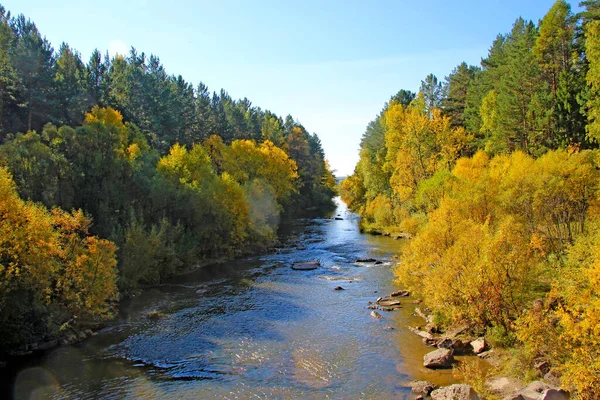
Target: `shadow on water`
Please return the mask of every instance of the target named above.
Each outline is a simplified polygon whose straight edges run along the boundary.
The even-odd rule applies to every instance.
[[[407,322],[414,323],[409,305],[397,312],[385,313],[382,320],[373,319],[366,307],[368,302],[394,290],[390,258],[399,251],[400,242],[385,238],[363,235],[358,231],[357,218],[340,203],[334,214],[343,220],[320,218],[299,220],[282,228],[282,247],[267,255],[207,266],[147,290],[139,296],[123,304],[117,323],[81,344],[59,348],[15,371],[14,392],[15,398],[196,398],[407,398],[409,391],[402,384],[414,378],[423,378],[445,384],[453,381],[451,374],[428,371],[421,367],[422,355],[428,350],[406,327]],[[322,267],[312,271],[292,271],[291,262],[318,259]],[[355,263],[356,259],[368,256],[385,261],[380,265]],[[149,320],[144,315],[154,310],[164,313],[164,318]],[[333,291],[337,285],[344,286],[344,291]]]

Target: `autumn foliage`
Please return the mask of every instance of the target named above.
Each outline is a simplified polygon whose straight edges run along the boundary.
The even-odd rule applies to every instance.
[[[88,234],[90,221],[81,211],[65,212],[59,209],[48,210],[42,205],[24,201],[19,197],[11,176],[4,168],[0,168],[0,261],[0,346],[5,347],[39,336],[52,337],[65,324],[111,316],[117,295],[116,279],[117,275],[115,252],[117,247],[111,242]]]
[[[598,286],[600,251],[600,154],[598,146],[599,30],[597,2],[583,2],[583,12],[575,17],[567,2],[558,0],[538,25],[518,18],[509,34],[498,36],[479,68],[460,64],[441,85],[432,74],[425,79],[417,96],[403,90],[393,97],[375,120],[368,125],[361,144],[360,159],[353,174],[340,183],[342,200],[362,216],[361,225],[367,230],[407,233],[412,238],[402,247],[395,273],[398,283],[416,293],[433,312],[436,323],[443,327],[468,323],[477,334],[486,334],[496,347],[512,348],[512,370],[527,374],[536,361],[546,360],[576,398],[595,399],[600,398],[600,369],[598,347],[600,340],[600,293]]]

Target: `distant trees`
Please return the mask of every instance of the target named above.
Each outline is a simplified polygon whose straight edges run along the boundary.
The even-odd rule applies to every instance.
[[[304,214],[309,208],[332,208],[335,182],[317,135],[310,133],[289,115],[285,119],[253,105],[248,99],[233,100],[224,89],[211,94],[205,84],[192,85],[181,77],[167,74],[158,57],[131,50],[128,56],[109,57],[95,50],[86,65],[77,51],[64,42],[56,52],[31,21],[22,16],[13,17],[0,5],[0,186],[4,185],[0,206],[5,217],[0,224],[0,353],[28,341],[52,337],[62,328],[86,319],[109,317],[119,289],[124,296],[138,291],[140,285],[156,283],[186,267],[210,258],[240,255],[266,248],[276,237],[280,217]]]

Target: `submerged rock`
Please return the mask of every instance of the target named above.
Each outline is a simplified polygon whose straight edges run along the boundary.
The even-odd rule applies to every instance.
[[[412,393],[428,396],[433,390],[437,388],[438,387],[434,384],[428,381],[413,381],[408,384],[408,386],[412,388]]]
[[[373,311],[369,314],[373,317],[377,319],[381,319],[384,317],[381,314],[376,311]]]
[[[320,262],[316,261],[302,261],[300,262],[296,262],[292,264],[291,268],[294,270],[313,270],[320,266]]]
[[[377,260],[373,258],[359,258],[355,261],[357,262],[370,263],[375,263]]]
[[[346,290],[344,288],[340,286],[335,286],[333,290],[338,291]]]
[[[424,367],[434,369],[440,369],[451,368],[454,362],[453,351],[449,349],[443,349],[443,348],[431,352],[427,354],[423,357],[424,361],[423,363]]]

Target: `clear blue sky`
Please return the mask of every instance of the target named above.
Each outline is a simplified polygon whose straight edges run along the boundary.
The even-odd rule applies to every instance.
[[[57,49],[64,40],[80,52],[86,63],[94,48],[123,52],[131,46],[141,51],[158,55],[170,74],[180,74],[195,85],[202,80],[212,91],[224,87],[233,98],[247,97],[256,105],[284,116],[290,113],[310,131],[320,135],[327,157],[340,176],[351,173],[358,158],[358,145],[367,123],[375,117],[389,98],[401,88],[416,91],[426,74],[433,73],[442,79],[463,60],[477,66],[498,33],[507,33],[518,15],[538,22],[553,4],[552,0],[457,1],[429,0],[264,1],[177,1],[128,0],[93,2],[82,0],[0,0],[3,5],[14,14],[23,13],[32,20]]]

